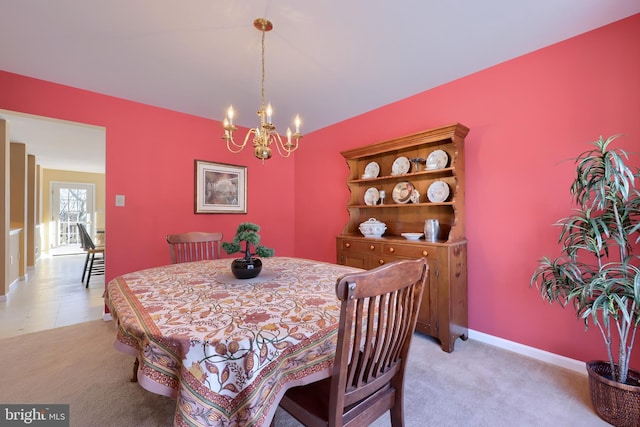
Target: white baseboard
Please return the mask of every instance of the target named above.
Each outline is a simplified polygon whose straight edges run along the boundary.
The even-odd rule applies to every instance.
[[[573,359],[528,346],[504,339],[473,330],[469,329],[468,334],[470,339],[485,343],[502,349],[526,356],[538,360],[568,369],[582,374],[587,375],[585,362]]]
[[[104,313],[102,318],[104,322],[105,321],[110,321],[112,320],[112,316],[111,313]]]
[[[8,290],[7,295],[11,293],[15,288],[16,287],[17,287],[20,280],[20,278],[18,277],[10,284]]]

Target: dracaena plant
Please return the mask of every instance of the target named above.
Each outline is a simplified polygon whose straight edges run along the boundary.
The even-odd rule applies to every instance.
[[[270,257],[274,255],[274,250],[258,244],[260,243],[260,237],[258,233],[260,227],[256,224],[246,222],[240,224],[237,229],[236,234],[232,242],[223,242],[222,246],[227,254],[231,254],[240,252],[244,253],[244,259],[248,261],[252,256],[256,255],[260,257]]]
[[[614,136],[593,142],[594,148],[579,155],[576,159],[576,175],[570,189],[573,201],[577,207],[572,215],[557,222],[562,230],[560,234],[561,255],[554,259],[545,256],[540,261],[529,285],[538,287],[544,300],[564,306],[571,305],[588,328],[590,323],[597,326],[605,343],[613,380],[624,384],[627,380],[630,358],[640,320],[640,257],[637,252],[640,241],[640,195],[635,183],[640,180],[638,169],[625,165],[629,158],[623,149],[610,149],[609,145],[619,136]],[[617,352],[613,351],[617,340],[618,344]]]

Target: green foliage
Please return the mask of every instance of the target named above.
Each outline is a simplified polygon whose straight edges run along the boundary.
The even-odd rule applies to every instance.
[[[576,176],[570,190],[573,202],[578,206],[573,215],[555,223],[562,228],[558,242],[562,245],[562,255],[552,260],[548,257],[543,257],[531,279],[530,286],[538,285],[543,299],[566,306],[571,305],[588,328],[590,321],[599,328],[606,346],[610,365],[616,381],[623,383],[627,380],[630,357],[640,319],[640,256],[634,253],[640,241],[640,193],[635,186],[635,179],[640,177],[640,173],[624,164],[628,154],[620,149],[609,149],[609,144],[619,136],[615,136],[593,142],[596,148],[580,154],[576,160]],[[613,337],[615,333],[619,339],[617,359],[613,355]]]
[[[232,242],[223,242],[222,247],[228,255],[240,252],[244,252],[244,258],[248,261],[252,256],[256,255],[260,257],[269,257],[274,256],[275,251],[260,244],[260,237],[258,233],[261,227],[252,223],[246,222],[240,224],[237,229],[236,234]],[[251,252],[251,247],[255,247],[255,252]],[[242,244],[244,241],[244,249],[242,249]]]

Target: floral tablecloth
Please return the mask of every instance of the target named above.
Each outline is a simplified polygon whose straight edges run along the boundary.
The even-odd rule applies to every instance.
[[[177,398],[175,426],[197,425],[234,427],[269,425],[281,397],[288,388],[327,377],[335,354],[339,308],[334,286],[339,276],[359,270],[349,267],[296,258],[276,257],[263,259],[263,272],[255,279],[237,280],[230,273],[230,259],[170,265],[127,274],[110,281],[107,287],[106,301],[118,325],[115,347],[140,359],[138,375],[139,384],[150,391]]]

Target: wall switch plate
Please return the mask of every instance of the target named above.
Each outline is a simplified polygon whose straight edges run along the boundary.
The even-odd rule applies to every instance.
[[[125,196],[123,195],[116,195],[115,198],[115,205],[118,206],[125,206]]]

